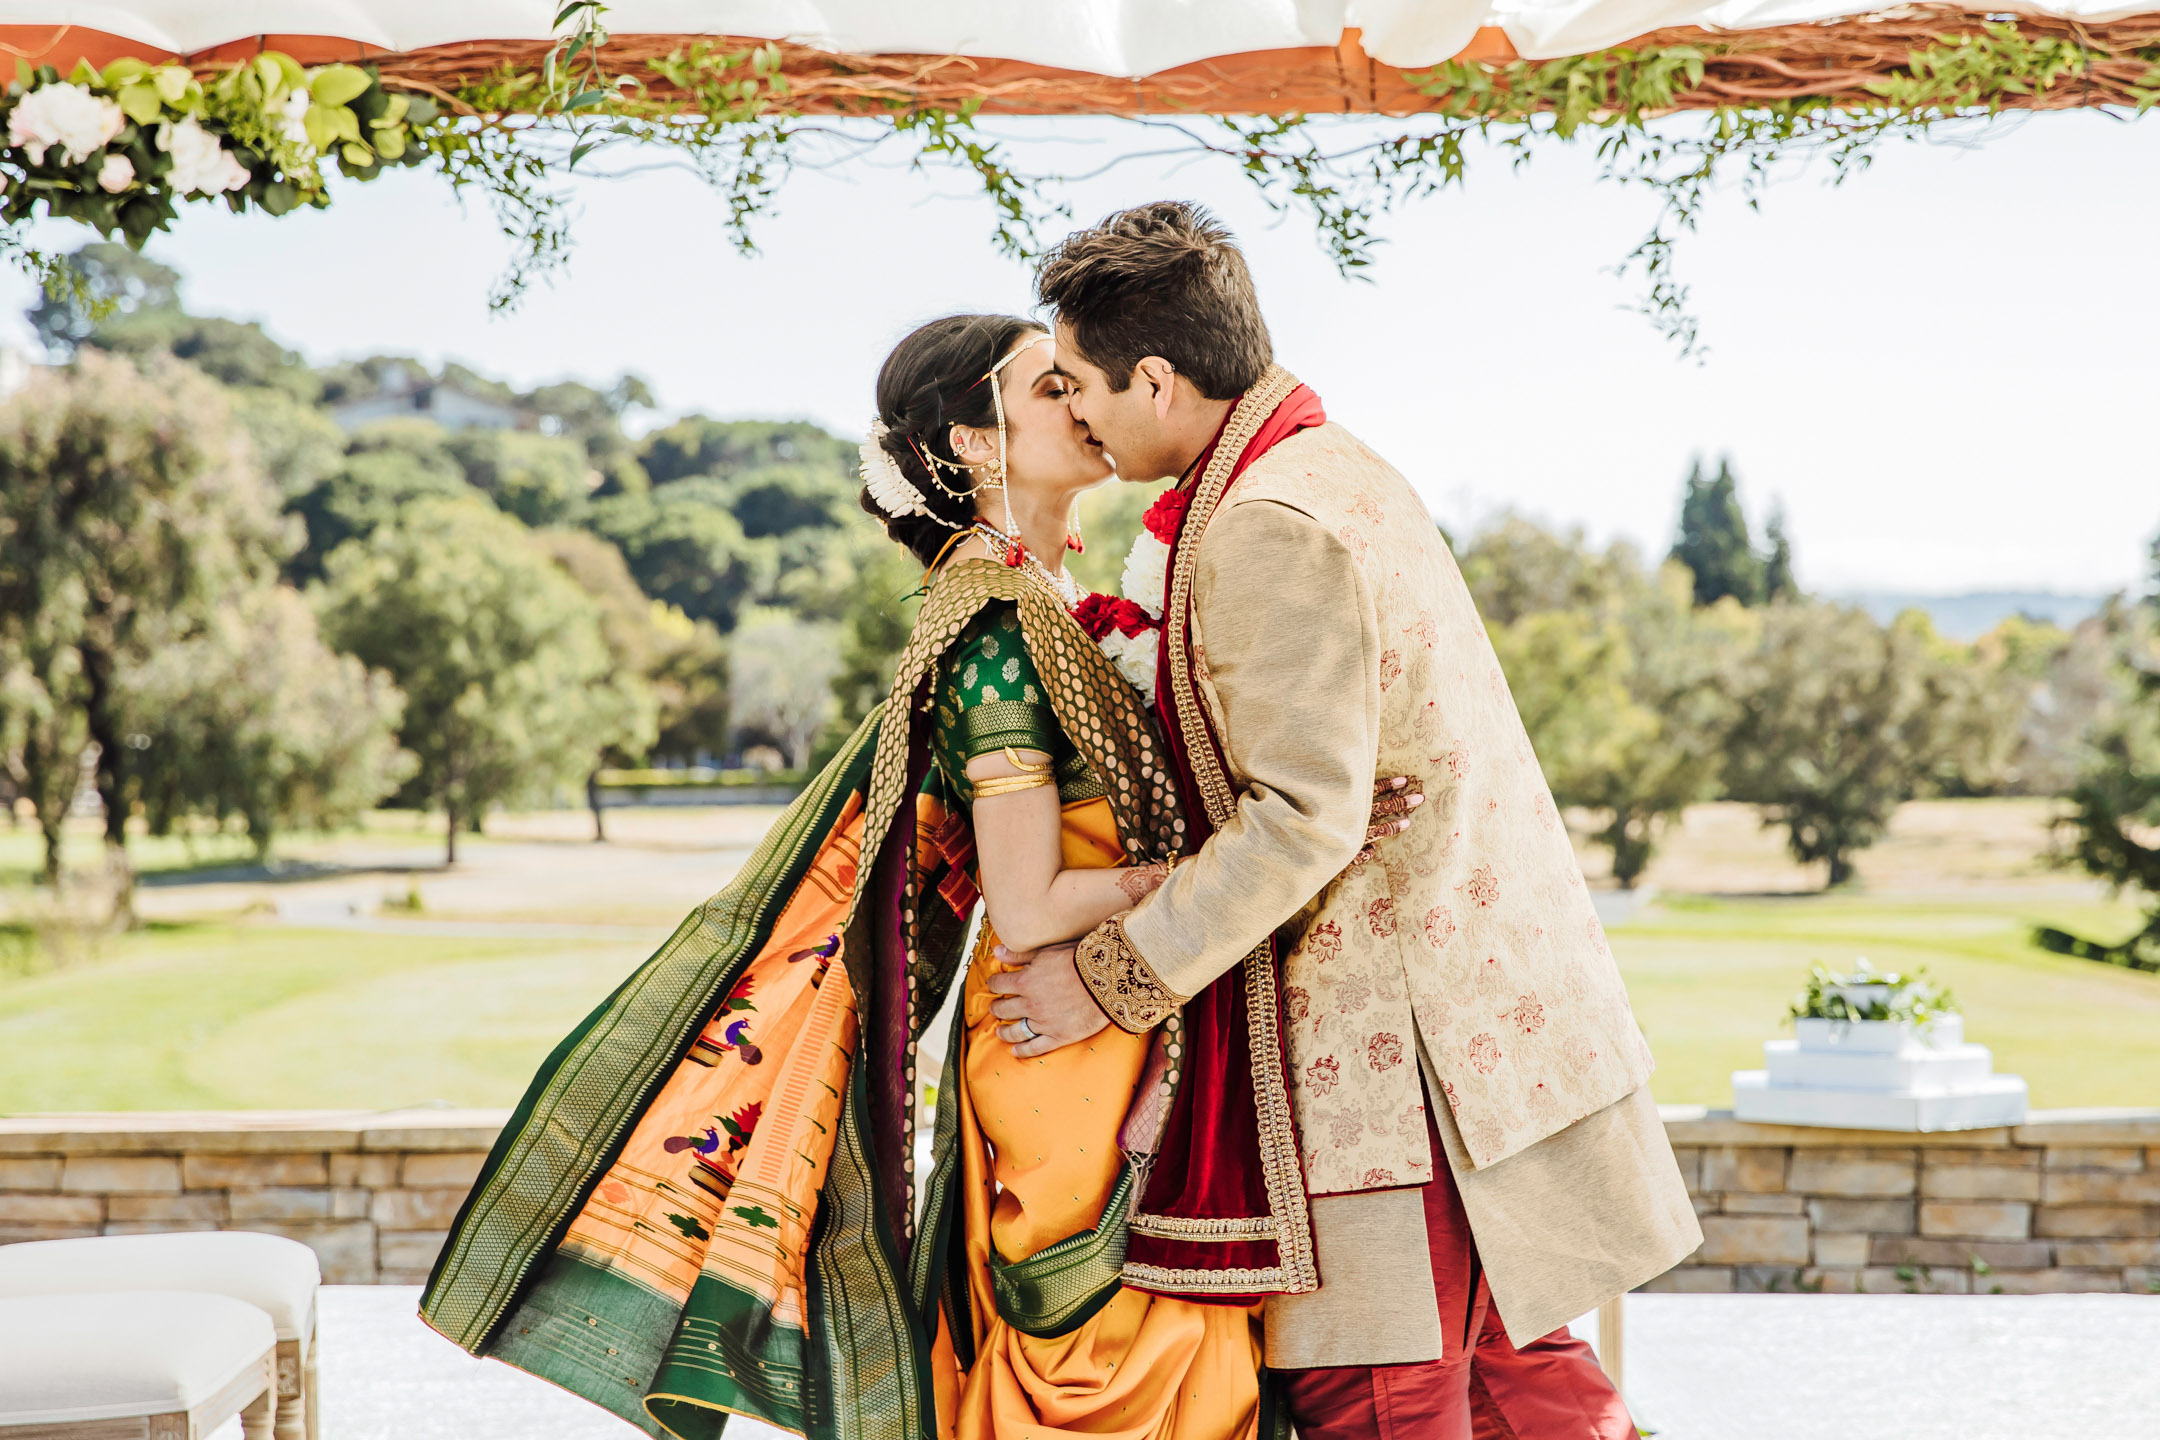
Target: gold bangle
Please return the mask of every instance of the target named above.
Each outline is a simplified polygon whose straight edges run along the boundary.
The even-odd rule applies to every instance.
[[[1021,752],[1015,747],[1007,746],[1003,748],[1004,757],[1018,770],[1024,774],[1046,774],[1052,770],[1055,763],[1053,759],[1047,757],[1039,764],[1031,764],[1021,758]]]
[[[1029,774],[1014,776],[996,776],[973,782],[973,800],[979,800],[993,796],[1013,793],[1052,785],[1053,781],[1048,774]]]

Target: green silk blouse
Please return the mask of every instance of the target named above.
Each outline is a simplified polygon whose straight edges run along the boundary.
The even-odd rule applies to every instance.
[[[1102,796],[1108,791],[1067,737],[1046,696],[1012,603],[1001,601],[987,605],[958,642],[947,650],[936,686],[932,749],[952,793],[964,803],[972,803],[974,788],[964,773],[969,760],[1010,747],[1049,754],[1055,763],[1054,773],[1062,804]]]

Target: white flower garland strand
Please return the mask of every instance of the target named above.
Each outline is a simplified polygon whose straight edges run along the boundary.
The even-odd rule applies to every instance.
[[[1144,527],[1133,541],[1120,578],[1121,595],[1144,611],[1156,625],[1129,637],[1114,627],[1098,642],[1121,674],[1149,699],[1155,695],[1158,667],[1158,640],[1164,594],[1171,555],[1171,549]]]

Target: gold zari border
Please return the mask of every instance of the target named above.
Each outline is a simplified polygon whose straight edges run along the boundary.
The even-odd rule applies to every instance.
[[[1170,990],[1132,945],[1124,932],[1121,915],[1104,922],[1080,941],[1075,958],[1077,974],[1109,1018],[1124,1032],[1139,1034],[1148,1031],[1181,1006],[1185,1000]]]
[[[1279,1228],[1272,1217],[1184,1218],[1150,1215],[1136,1215],[1128,1224],[1132,1233],[1161,1238],[1200,1241],[1239,1242],[1276,1239]]]
[[[1126,1280],[1143,1288],[1178,1294],[1215,1294],[1242,1295],[1291,1291],[1291,1274],[1281,1267],[1209,1270],[1163,1267],[1129,1261],[1122,1272]]]
[[[1278,1224],[1279,1269],[1219,1272],[1162,1271],[1153,1281],[1128,1267],[1133,1281],[1188,1293],[1237,1292],[1231,1277],[1244,1276],[1249,1287],[1300,1293],[1316,1290],[1320,1283],[1290,1098],[1277,1065],[1282,1054],[1275,961],[1271,942],[1264,942],[1242,959],[1261,1164],[1271,1212]],[[1164,620],[1170,668],[1170,691],[1194,780],[1212,826],[1220,830],[1235,812],[1236,790],[1221,763],[1192,672],[1189,638],[1192,594],[1200,543],[1238,462],[1265,422],[1301,383],[1280,365],[1271,367],[1235,406],[1208,464],[1198,480],[1173,554]]]

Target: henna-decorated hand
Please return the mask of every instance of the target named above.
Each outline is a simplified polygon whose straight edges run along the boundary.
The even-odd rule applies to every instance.
[[[1361,857],[1371,854],[1378,840],[1406,831],[1411,823],[1411,812],[1424,803],[1421,782],[1412,777],[1395,777],[1376,781],[1375,797]]]

